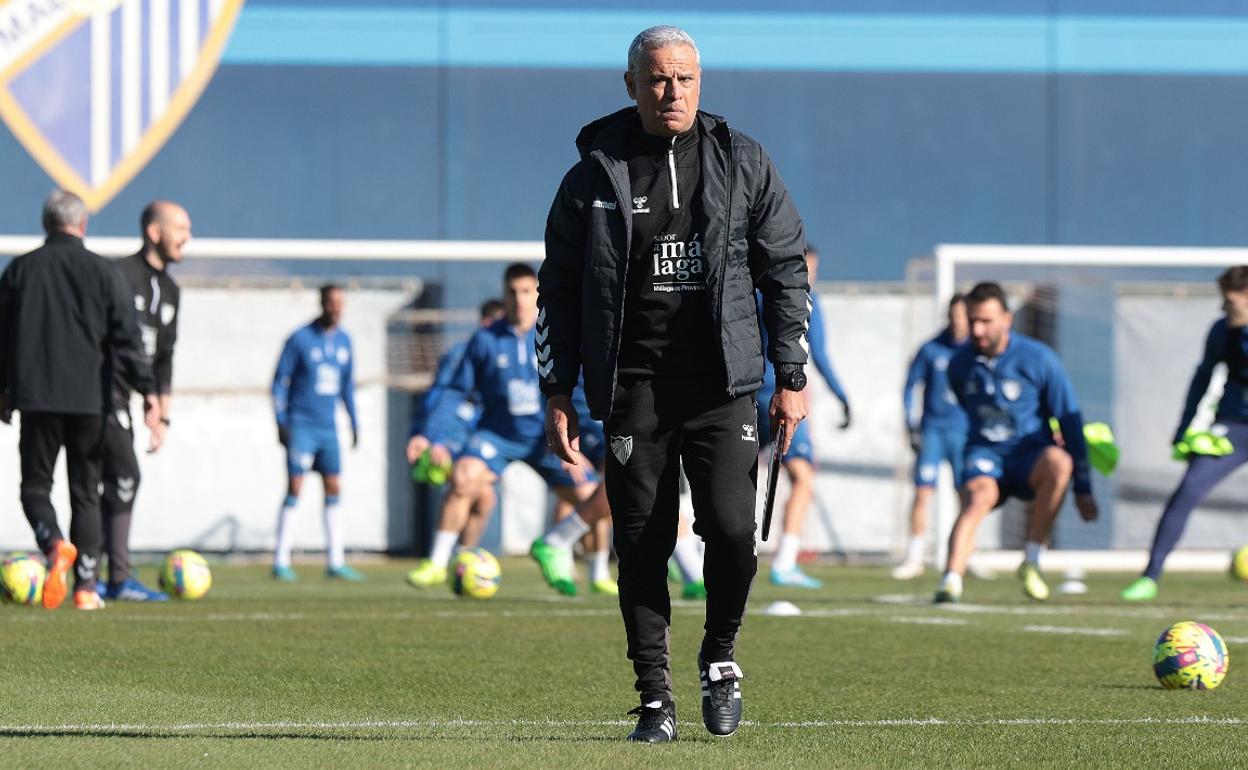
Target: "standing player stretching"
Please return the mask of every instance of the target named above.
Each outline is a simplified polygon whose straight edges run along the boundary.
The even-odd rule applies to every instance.
[[[320,472],[324,486],[324,519],[327,547],[327,577],[355,581],[364,580],[363,575],[346,564],[339,496],[340,452],[335,420],[336,404],[341,399],[350,419],[353,448],[358,445],[359,434],[354,397],[353,372],[353,353],[349,336],[339,326],[346,296],[342,288],[329,283],[321,288],[320,297],[322,312],[319,318],[296,331],[286,342],[279,360],[272,387],[279,439],[287,451],[288,487],[278,518],[273,574],[276,579],[290,582],[298,578],[291,566],[292,519],[305,474],[310,471]]]
[[[1047,599],[1050,591],[1039,570],[1039,561],[1072,477],[1079,511],[1085,521],[1095,520],[1098,510],[1093,496],[1082,419],[1073,387],[1055,352],[1043,343],[1011,330],[1012,318],[1004,291],[997,283],[980,283],[966,297],[972,343],[959,349],[949,362],[948,380],[969,418],[962,507],[950,537],[947,570],[934,597],[937,603],[958,602],[962,593],[962,579],[975,543],[976,532],[984,518],[1010,496],[1035,501],[1019,573],[1026,595],[1035,600]],[[1057,446],[1048,421],[1054,417],[1059,421],[1065,446]]]
[[[903,393],[903,408],[910,436],[910,444],[916,455],[914,480],[915,494],[910,516],[911,530],[904,562],[893,569],[892,576],[901,581],[923,574],[928,507],[934,495],[940,464],[948,461],[956,485],[962,482],[962,464],[967,432],[967,420],[954,392],[949,387],[947,371],[950,360],[957,348],[965,343],[968,335],[968,323],[964,297],[957,293],[948,304],[948,326],[938,335],[921,346],[909,368]],[[914,409],[914,390],[921,384],[923,388],[922,412]]]
[[[1157,527],[1145,573],[1122,592],[1121,597],[1129,601],[1155,600],[1165,559],[1180,539],[1192,510],[1202,502],[1217,484],[1248,461],[1248,266],[1236,266],[1225,271],[1217,280],[1223,299],[1224,317],[1214,323],[1207,334],[1203,357],[1191,380],[1183,412],[1173,440],[1176,445],[1182,441],[1210,384],[1214,367],[1219,363],[1226,363],[1227,379],[1216,415],[1216,424],[1211,432],[1229,439],[1233,452],[1220,456],[1191,454],[1185,475],[1167,503]]]

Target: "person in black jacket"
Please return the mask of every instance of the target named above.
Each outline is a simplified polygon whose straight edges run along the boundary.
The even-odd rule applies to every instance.
[[[132,298],[145,358],[151,364],[155,380],[155,392],[160,402],[163,426],[168,429],[174,349],[177,333],[180,288],[168,273],[168,267],[182,260],[184,248],[191,236],[191,220],[184,207],[169,201],[157,200],[144,207],[140,220],[143,244],[139,253],[115,261],[128,293]],[[129,547],[129,537],[134,503],[141,478],[138,460],[135,453],[130,406],[132,388],[119,371],[113,377],[111,408],[104,421],[103,488],[102,501],[104,548],[108,561],[108,581],[97,583],[101,597],[129,601],[163,601],[169,599],[164,593],[147,588],[132,574]],[[148,453],[156,452],[157,446],[149,444]]]
[[[754,528],[758,437],[754,399],[765,370],[754,289],[762,293],[762,314],[779,386],[769,408],[772,425],[791,433],[807,412],[801,395],[809,305],[803,224],[778,173],[759,144],[714,115],[698,111],[701,71],[697,45],[684,31],[658,26],[640,33],[630,47],[624,85],[636,104],[586,125],[576,140],[582,159],[563,177],[546,225],[546,256],[539,272],[538,365],[547,404],[547,440],[560,458],[572,463],[580,439],[570,396],[580,374],[592,416],[604,421],[609,440],[606,481],[619,561],[619,598],[641,701],[638,725],[628,739],[655,742],[676,738],[668,644],[670,604],[665,575],[677,532],[679,460],[683,463],[693,495],[696,533],[705,541],[706,632],[699,656],[704,724],[715,735],[732,735],[741,717],[741,672],[732,655],[756,565]]]
[[[104,607],[95,589],[101,534],[99,487],[101,480],[100,436],[114,369],[132,387],[145,395],[148,425],[158,445],[163,433],[151,368],[144,358],[130,298],[111,263],[83,247],[88,212],[80,197],[65,191],[54,191],[43,205],[43,225],[48,237],[43,247],[12,260],[0,276],[0,419],[8,423],[14,410],[20,411],[21,500],[39,547],[47,556],[49,566],[41,601],[47,609],[57,608],[68,595],[67,570],[75,566],[74,604],[84,610]],[[62,446],[66,449],[72,519],[69,541],[62,535],[50,497],[54,464]]]

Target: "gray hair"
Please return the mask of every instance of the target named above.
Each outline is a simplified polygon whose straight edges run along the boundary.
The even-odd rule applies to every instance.
[[[628,70],[634,73],[638,73],[642,58],[647,50],[658,49],[682,45],[691,47],[695,55],[695,61],[700,67],[700,52],[692,37],[682,29],[673,26],[661,25],[645,29],[634,38],[628,49]]]
[[[58,189],[52,192],[44,202],[42,212],[42,224],[45,231],[50,234],[68,228],[80,228],[84,225],[88,213],[86,205],[80,197],[70,191]]]

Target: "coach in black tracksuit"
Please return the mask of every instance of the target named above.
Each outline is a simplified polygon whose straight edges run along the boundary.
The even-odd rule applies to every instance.
[[[587,125],[576,139],[582,160],[565,176],[550,211],[546,233],[546,257],[539,274],[538,362],[548,406],[547,433],[553,449],[567,460],[577,421],[568,397],[582,372],[591,414],[605,423],[612,450],[607,459],[606,483],[619,559],[620,603],[642,703],[631,740],[662,741],[676,737],[667,637],[671,614],[665,571],[678,529],[678,461],[683,461],[694,501],[696,532],[705,540],[706,631],[699,658],[705,724],[714,734],[731,735],[740,720],[740,670],[733,661],[734,644],[756,567],[754,530],[758,446],[754,397],[762,382],[764,365],[754,290],[761,290],[770,357],[782,374],[772,410],[791,430],[806,414],[800,395],[808,298],[803,225],[775,168],[760,146],[718,117],[697,111],[699,68],[694,42],[682,31],[663,26],[642,32],[630,48],[626,85],[637,104]]]
[[[155,379],[155,391],[161,403],[163,427],[168,428],[174,353],[179,313],[180,289],[168,272],[168,266],[181,261],[183,248],[190,238],[191,226],[189,215],[183,207],[170,201],[157,200],[145,207],[140,219],[143,247],[137,254],[116,260],[115,264],[133,301],[145,358],[151,365]],[[113,379],[112,408],[104,420],[103,513],[105,551],[109,560],[108,581],[102,594],[107,598],[129,601],[167,600],[167,595],[146,587],[132,576],[129,543],[133,508],[141,478],[139,464],[134,448],[134,437],[130,410],[131,386],[118,371]]]
[[[66,450],[72,516],[70,538],[77,548],[76,591],[94,592],[101,537],[99,498],[101,429],[110,387],[110,368],[114,368],[131,387],[146,395],[155,389],[150,366],[143,358],[131,300],[111,262],[85,249],[86,209],[79,197],[59,190],[45,202],[43,220],[48,236],[44,247],[11,260],[0,279],[0,412],[7,423],[12,410],[20,410],[21,501],[40,548],[48,554],[63,538],[50,498],[54,465],[62,445]],[[153,421],[160,417],[154,397],[147,397]]]

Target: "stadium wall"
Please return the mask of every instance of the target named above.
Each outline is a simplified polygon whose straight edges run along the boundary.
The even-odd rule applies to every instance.
[[[825,277],[846,280],[901,279],[906,260],[940,242],[1214,245],[1248,242],[1248,224],[1237,207],[1248,165],[1248,9],[1235,0],[888,0],[689,0],[674,12],[669,2],[636,0],[623,9],[562,0],[369,0],[248,0],[215,77],[190,115],[154,159],[91,223],[96,235],[133,235],[138,210],[154,196],[172,197],[188,205],[199,234],[223,237],[538,239],[553,190],[576,155],[572,141],[580,125],[627,102],[620,76],[627,41],[644,25],[668,21],[686,26],[702,43],[706,73],[702,104],[758,138],[772,152],[809,225],[809,236],[826,250]],[[0,233],[37,230],[37,205],[52,183],[5,127],[0,132]]]

